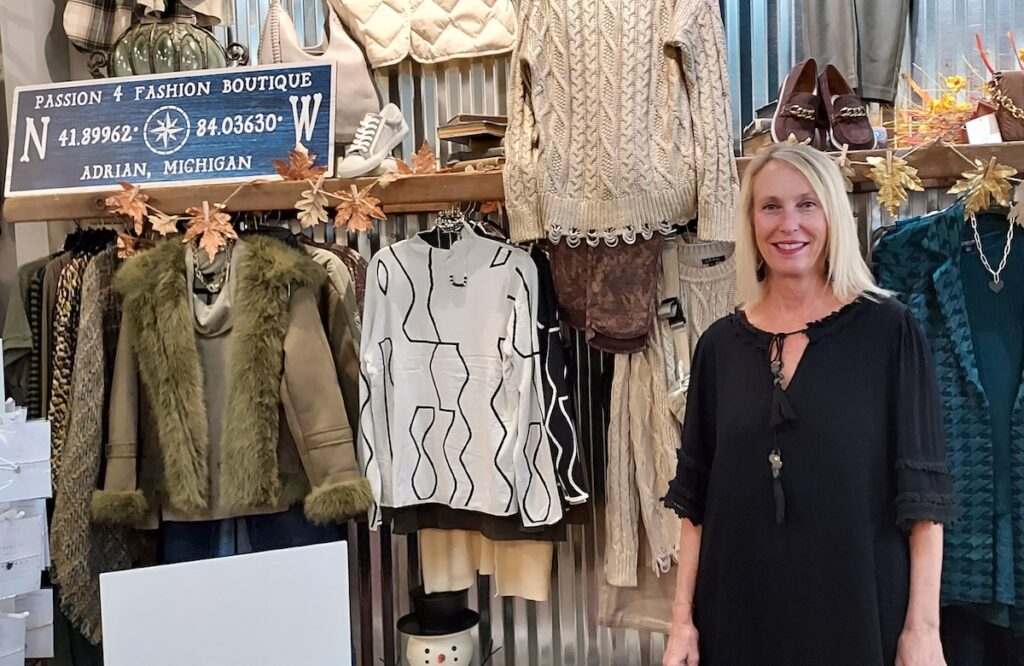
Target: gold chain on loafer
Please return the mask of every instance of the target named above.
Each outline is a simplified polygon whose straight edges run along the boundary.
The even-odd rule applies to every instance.
[[[862,106],[858,106],[856,107],[846,107],[840,110],[837,116],[844,119],[863,118],[868,116],[866,107]]]
[[[815,109],[796,104],[792,104],[786,107],[786,112],[791,116],[803,120],[812,121],[816,119],[817,115]]]

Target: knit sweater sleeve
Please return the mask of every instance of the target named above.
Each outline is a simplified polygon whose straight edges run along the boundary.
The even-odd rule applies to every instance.
[[[733,213],[738,186],[732,139],[732,119],[724,31],[718,4],[715,0],[680,0],[676,7],[667,40],[669,46],[678,50],[682,76],[692,116],[693,140],[697,168],[698,232],[702,240],[734,240]]]
[[[520,242],[543,238],[544,232],[540,212],[540,186],[537,168],[540,150],[538,142],[538,117],[533,105],[533,78],[535,74],[531,60],[537,40],[534,0],[522,0],[520,4],[518,39],[512,54],[510,80],[508,88],[508,122],[505,138],[506,164],[503,171],[507,210],[510,222],[510,234],[513,241]]]

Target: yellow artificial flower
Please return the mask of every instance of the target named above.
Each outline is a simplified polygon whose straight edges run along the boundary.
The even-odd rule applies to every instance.
[[[941,108],[944,110],[953,110],[957,107],[957,102],[955,96],[950,93],[945,93],[942,98],[941,103]]]
[[[1018,52],[1018,58],[1023,61],[1024,61],[1024,48],[1020,48]]]
[[[929,114],[934,114],[942,112],[942,100],[938,99],[932,98],[929,102],[928,110]]]
[[[947,76],[945,82],[948,89],[954,92],[958,92],[962,90],[966,87],[967,83],[966,77],[959,75],[954,75],[952,76]]]
[[[956,110],[962,112],[972,111],[973,105],[969,102],[961,102],[956,105]]]

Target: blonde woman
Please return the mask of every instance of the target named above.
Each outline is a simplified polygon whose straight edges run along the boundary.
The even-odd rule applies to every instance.
[[[673,626],[664,661],[665,666],[876,666],[934,666],[944,664],[938,629],[943,525],[954,511],[931,356],[920,329],[905,307],[876,285],[860,254],[855,224],[839,172],[827,156],[806,146],[777,145],[755,160],[746,173],[737,213],[738,311],[712,325],[700,340],[695,355],[677,472],[664,501],[683,518]]]

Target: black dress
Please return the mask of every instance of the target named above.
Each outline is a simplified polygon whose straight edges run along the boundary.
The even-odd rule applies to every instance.
[[[694,614],[700,637],[702,666],[741,665],[778,666],[868,666],[893,664],[909,598],[908,528],[917,520],[949,521],[954,507],[931,357],[925,339],[906,307],[892,299],[877,303],[862,298],[806,329],[810,342],[785,392],[775,384],[768,353],[779,338],[754,328],[741,311],[717,321],[704,335],[696,348],[677,472],[664,502],[681,516],[703,525]],[[776,448],[783,463],[776,485],[769,456]]]

